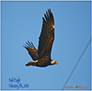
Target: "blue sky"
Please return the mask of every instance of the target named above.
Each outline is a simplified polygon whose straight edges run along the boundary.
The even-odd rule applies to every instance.
[[[79,63],[71,76],[71,77],[66,84],[65,83],[70,74],[72,70],[76,64],[80,56],[88,42],[91,36],[91,17],[90,2],[65,2],[61,1],[55,2],[48,2],[36,1],[32,2],[2,2],[1,5],[1,50],[1,58],[2,56],[1,63],[1,87],[3,90],[12,89],[16,89],[16,87],[10,87],[9,84],[18,85],[15,81],[10,83],[9,79],[16,78],[16,79],[20,78],[20,83],[29,85],[29,87],[25,88],[18,88],[20,89],[41,90],[41,89],[48,90],[53,90],[53,89],[57,90],[61,90],[63,87],[63,85],[68,86],[72,86],[74,87],[75,85],[85,87],[85,86],[91,88],[90,80],[91,81],[90,77],[91,73],[90,67],[91,69],[91,45],[89,44],[85,52],[81,58]],[[58,62],[58,65],[51,66],[45,67],[47,68],[31,67],[33,66],[27,67],[25,65],[26,63],[32,60],[28,54],[28,52],[23,47],[23,46],[27,40],[32,41],[37,49],[38,47],[38,43],[42,25],[42,18],[44,14],[49,8],[52,10],[54,16],[55,22],[55,38],[54,43],[52,49],[51,57]]]

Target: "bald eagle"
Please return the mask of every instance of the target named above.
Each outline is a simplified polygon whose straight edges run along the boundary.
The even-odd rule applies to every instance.
[[[27,41],[25,46],[24,46],[27,50],[29,54],[32,58],[34,61],[31,61],[26,64],[26,66],[30,66],[33,65],[31,66],[45,67],[49,65],[59,64],[57,63],[59,62],[55,62],[57,61],[51,59],[51,52],[52,46],[54,39],[54,28],[55,28],[53,15],[50,8],[49,10],[48,8],[48,12],[47,10],[45,15],[44,13],[44,17],[42,17],[43,21],[41,33],[39,39],[38,51],[37,49],[36,49],[32,42],[31,43],[28,41]]]

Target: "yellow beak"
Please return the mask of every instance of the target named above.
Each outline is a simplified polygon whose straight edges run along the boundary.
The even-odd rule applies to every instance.
[[[58,62],[56,62],[54,63],[58,64]]]

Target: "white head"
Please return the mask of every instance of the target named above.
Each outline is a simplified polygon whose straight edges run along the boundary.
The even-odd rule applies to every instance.
[[[59,63],[54,60],[52,60],[51,63],[51,65],[56,64],[57,64]]]

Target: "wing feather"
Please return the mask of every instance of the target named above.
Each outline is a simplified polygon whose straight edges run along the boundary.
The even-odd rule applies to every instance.
[[[42,30],[39,38],[39,42],[38,51],[39,59],[45,56],[48,56],[50,59],[51,50],[54,38],[54,20],[53,15],[50,9],[49,8],[48,13],[47,11],[45,15],[44,13],[44,16],[45,18],[42,17],[43,21]]]
[[[27,50],[29,54],[32,58],[33,60],[37,60],[38,58],[38,51],[34,46],[32,42],[30,43],[29,41],[25,43],[28,45],[24,46]]]

